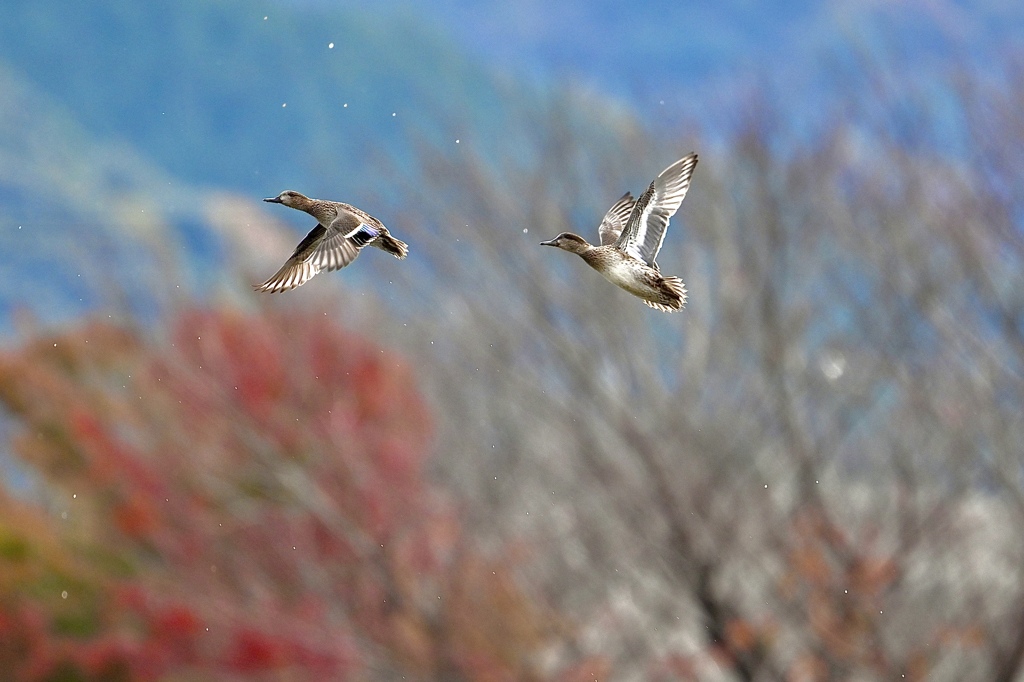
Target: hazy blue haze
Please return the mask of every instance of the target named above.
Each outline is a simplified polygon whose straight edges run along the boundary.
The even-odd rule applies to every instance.
[[[829,116],[831,96],[871,87],[854,56],[874,56],[882,68],[920,83],[941,81],[957,68],[1009,49],[1015,36],[1024,35],[1024,12],[1016,2],[911,2],[898,4],[846,2],[721,3],[521,2],[512,3],[445,0],[436,3],[378,2],[371,13],[365,3],[219,1],[139,4],[110,0],[86,3],[63,0],[40,3],[18,0],[8,3],[0,30],[0,58],[68,107],[87,130],[103,138],[127,139],[175,175],[194,181],[251,190],[284,182],[314,184],[324,166],[359,167],[348,159],[358,154],[401,154],[393,129],[409,124],[437,131],[457,113],[485,129],[529,102],[537,85],[570,82],[604,92],[645,120],[675,126],[689,122],[715,133],[739,117],[753,89],[765,89],[786,116],[812,123]],[[521,100],[496,92],[495,78],[516,91]]]
[[[0,179],[0,222],[9,259],[3,302],[8,312],[23,301],[52,312],[66,298],[88,307],[86,297],[72,295],[83,272],[61,272],[56,252],[34,250],[39,229],[56,239],[67,228],[74,246],[117,255],[119,239],[102,212],[111,195],[147,195],[159,204],[195,263],[213,266],[220,253],[189,201],[191,188],[225,188],[257,199],[289,187],[330,196],[368,196],[386,205],[390,186],[380,161],[401,162],[420,139],[444,139],[451,149],[482,153],[525,154],[522,125],[553,92],[570,87],[586,93],[576,102],[576,125],[593,127],[595,137],[615,121],[636,120],[674,136],[699,135],[708,144],[745,121],[752,96],[766,97],[788,126],[813,134],[843,112],[837,103],[892,107],[885,115],[908,142],[958,150],[957,113],[952,108],[926,136],[917,125],[920,107],[942,112],[957,69],[985,70],[988,60],[1017,50],[1015,39],[1024,33],[1024,8],[1015,2],[802,2],[646,3],[441,0],[433,3],[320,1],[260,2],[232,0],[137,3],[120,0],[10,0],[0,23],[0,66],[7,81],[0,102],[8,114],[0,122],[0,151],[12,158],[9,180]],[[912,90],[906,101],[879,103],[872,90],[880,81],[896,93]],[[55,197],[43,211],[35,207],[29,196],[40,184]],[[195,267],[194,287],[211,285],[210,267]],[[45,293],[34,282],[48,280]]]

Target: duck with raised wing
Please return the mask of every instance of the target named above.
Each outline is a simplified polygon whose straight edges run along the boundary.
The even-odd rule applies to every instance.
[[[391,236],[386,227],[376,218],[350,204],[309,198],[298,192],[287,190],[275,197],[265,198],[265,202],[281,204],[308,213],[318,220],[318,224],[306,235],[280,270],[263,283],[253,287],[258,291],[274,293],[286,291],[300,286],[322,270],[331,271],[339,269],[351,263],[365,246],[373,246],[404,260],[408,252],[407,244]]]
[[[599,228],[600,246],[592,245],[576,234],[564,232],[553,239],[540,243],[575,253],[612,283],[643,300],[649,307],[668,312],[683,308],[687,299],[685,286],[680,278],[662,275],[656,262],[670,219],[677,211],[689,188],[691,175],[697,163],[697,153],[690,153],[661,172],[637,201],[628,192],[613,205],[603,219]]]

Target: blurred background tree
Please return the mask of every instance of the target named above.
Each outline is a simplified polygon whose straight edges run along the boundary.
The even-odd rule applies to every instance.
[[[457,0],[437,4],[453,33],[434,33],[412,18],[298,4],[181,3],[163,13],[109,0],[95,4],[14,2],[0,31],[0,228],[5,342],[0,367],[5,485],[0,497],[0,680],[217,679],[628,680],[1019,679],[1024,659],[1022,418],[1024,357],[1022,206],[1024,63],[1005,41],[1024,13],[977,4],[900,8],[757,11],[729,3],[672,37],[681,19],[671,7],[635,53],[609,38],[609,11],[581,23],[572,2],[545,16],[569,45],[607,45],[596,74],[643,65],[647,83],[541,84],[493,74],[493,64],[453,46],[468,28],[494,30]],[[578,263],[536,246],[564,229],[591,235],[606,207],[692,148],[702,159],[659,261],[690,288],[688,309],[670,317],[649,310]],[[265,212],[257,201],[288,186],[368,208],[413,248],[403,263],[372,253],[283,297],[257,297],[247,289],[287,256],[307,221]],[[557,69],[566,64],[540,29],[522,38]],[[832,41],[798,49],[778,38],[794,32]],[[738,71],[731,81],[713,66],[724,61]]]
[[[735,132],[733,147],[701,163],[683,210],[687,236],[667,239],[661,260],[686,277],[692,295],[684,321],[649,315],[570,264],[534,257],[526,245],[577,224],[569,197],[588,196],[592,168],[635,168],[654,152],[630,137],[598,159],[573,128],[546,114],[546,167],[496,170],[431,152],[401,194],[435,210],[457,236],[458,248],[416,235],[434,260],[415,279],[436,271],[454,286],[432,288],[435,326],[421,321],[416,334],[453,339],[425,365],[439,403],[459,406],[442,411],[458,463],[438,472],[482,511],[474,519],[486,534],[540,537],[547,554],[534,575],[561,610],[589,615],[594,646],[616,663],[612,679],[640,669],[668,677],[766,679],[1015,678],[1021,662],[1019,543],[1011,529],[1020,521],[1020,332],[1024,325],[1016,290],[1021,281],[1019,211],[978,186],[996,164],[1008,171],[1021,146],[988,139],[1013,96],[1000,88],[957,100],[966,121],[982,115],[989,123],[966,131],[985,152],[955,160],[924,151],[911,155],[880,127],[865,146],[859,129],[841,122],[824,138],[803,145],[772,109],[754,110]],[[490,236],[501,231],[522,247],[514,258]],[[936,121],[920,120],[922,138]],[[484,383],[460,381],[471,370]],[[691,139],[669,147],[689,150]]]
[[[422,465],[430,443],[430,419],[407,367],[392,355],[339,328],[322,316],[268,312],[258,315],[196,310],[179,314],[164,331],[170,343],[157,343],[103,322],[41,338],[6,356],[0,368],[1,399],[20,424],[14,452],[46,478],[50,504],[62,510],[55,528],[8,499],[3,541],[10,638],[6,657],[13,679],[87,678],[165,679],[168,675],[222,679],[263,672],[311,678],[344,677],[367,669],[384,678],[406,673],[438,678],[531,678],[531,654],[561,627],[539,600],[520,589],[511,577],[518,553],[511,544],[482,552],[466,539],[456,508],[424,479]]]

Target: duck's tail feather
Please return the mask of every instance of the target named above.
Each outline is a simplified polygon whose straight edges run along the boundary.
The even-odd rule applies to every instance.
[[[683,282],[680,278],[673,276],[663,276],[662,291],[664,298],[658,301],[643,300],[647,305],[655,309],[667,312],[673,312],[684,308],[687,300],[687,291]]]
[[[408,251],[408,245],[404,242],[393,237],[388,234],[383,234],[374,243],[375,246],[386,252],[391,254],[400,259],[406,258]]]

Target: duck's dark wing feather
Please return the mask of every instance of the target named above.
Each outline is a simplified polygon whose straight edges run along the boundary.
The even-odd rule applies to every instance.
[[[657,255],[661,248],[670,218],[677,211],[687,192],[693,170],[697,163],[697,154],[691,153],[668,167],[655,179],[644,193],[635,203],[626,225],[615,244],[616,248],[654,267]]]
[[[263,283],[253,288],[258,291],[273,293],[286,291],[299,286],[307,281],[318,272],[319,268],[310,262],[310,257],[314,252],[327,230],[324,226],[318,223],[299,243],[293,253],[285,263],[276,273]]]
[[[615,243],[619,237],[633,209],[635,201],[630,192],[626,192],[609,210],[602,220],[599,229],[600,245],[607,245]]]

